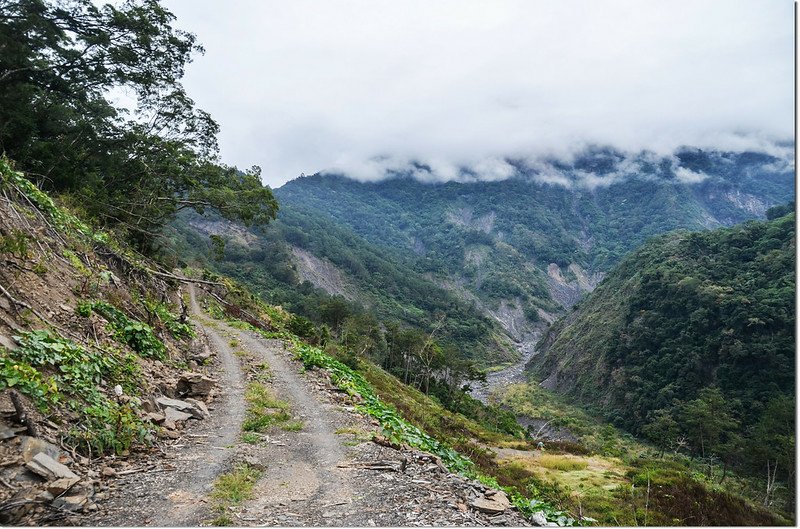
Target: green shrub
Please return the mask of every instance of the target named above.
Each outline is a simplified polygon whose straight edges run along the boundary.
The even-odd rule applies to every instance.
[[[132,395],[140,384],[138,369],[134,358],[127,356],[121,359],[116,355],[88,350],[70,340],[55,336],[45,329],[23,333],[14,337],[20,347],[12,351],[4,350],[0,360],[0,389],[14,387],[32,399],[41,410],[47,410],[52,404],[63,403],[80,415],[80,419],[70,428],[69,439],[80,448],[87,448],[96,453],[127,450],[134,441],[143,441],[150,431],[135,412],[139,402],[134,398],[128,397],[127,403],[109,398],[100,388],[103,380],[110,386],[119,384]]]
[[[130,318],[121,311],[109,303],[101,301],[79,303],[76,312],[80,315],[86,317],[93,311],[99,314],[107,320],[116,340],[128,346],[143,357],[164,360],[167,355],[167,350],[165,345],[155,334],[149,325]]]

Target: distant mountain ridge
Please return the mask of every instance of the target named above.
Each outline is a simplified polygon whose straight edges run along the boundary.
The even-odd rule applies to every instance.
[[[464,168],[458,178],[462,181],[436,182],[435,170],[423,163],[415,163],[406,170],[390,172],[376,182],[359,182],[342,175],[317,174],[294,179],[275,191],[284,209],[303,207],[346,226],[375,245],[392,248],[414,262],[419,271],[448,279],[494,307],[503,301],[517,305],[535,320],[540,309],[551,315],[573,302],[592,286],[574,275],[602,274],[649,237],[676,229],[709,229],[761,217],[768,208],[794,199],[794,176],[792,162],[785,157],[753,152],[736,153],[684,148],[667,157],[645,152],[630,155],[608,147],[593,147],[570,160],[548,159],[529,161],[506,159],[514,174],[499,181],[479,181],[480,175]],[[554,277],[561,277],[567,284],[554,284]]]

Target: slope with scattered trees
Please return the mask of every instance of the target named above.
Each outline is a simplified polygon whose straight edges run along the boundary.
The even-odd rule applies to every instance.
[[[794,389],[795,385],[794,328],[795,215],[776,208],[768,213],[772,220],[745,224],[709,232],[677,232],[651,240],[627,258],[573,312],[552,326],[540,344],[542,354],[532,359],[531,370],[545,386],[564,393],[598,411],[614,423],[651,439],[664,451],[678,451],[767,478],[764,502],[769,503],[777,478],[789,491],[788,498],[793,497],[794,471]]]

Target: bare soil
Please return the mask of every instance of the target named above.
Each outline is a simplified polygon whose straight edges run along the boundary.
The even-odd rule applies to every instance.
[[[207,525],[223,513],[237,526],[271,525],[304,526],[528,525],[513,508],[493,517],[468,507],[470,502],[485,492],[485,487],[445,471],[432,455],[406,449],[397,450],[372,443],[371,439],[378,425],[356,412],[348,397],[334,389],[324,371],[305,372],[280,340],[270,340],[210,319],[202,313],[194,289],[190,289],[193,319],[207,336],[217,355],[220,396],[214,403],[211,420],[201,421],[178,440],[173,442],[147,471],[121,476],[113,480],[108,500],[101,504],[99,512],[82,520],[83,524],[110,526],[184,526]],[[246,409],[244,391],[247,381],[257,376],[263,381],[265,370],[269,375],[265,380],[279,398],[288,401],[291,414],[304,425],[299,431],[285,431],[276,426],[255,445],[241,441],[241,427]],[[250,499],[221,513],[212,494],[216,477],[234,468],[239,461],[263,470]]]

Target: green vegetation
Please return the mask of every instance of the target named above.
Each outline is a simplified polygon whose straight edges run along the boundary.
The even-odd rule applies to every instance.
[[[252,497],[253,489],[261,474],[262,473],[246,464],[239,464],[232,471],[219,476],[214,485],[212,496],[214,503],[213,509],[219,514],[210,524],[216,526],[226,526],[235,525],[228,514],[230,507],[238,505]]]
[[[242,428],[245,432],[265,432],[272,426],[276,424],[286,424],[291,418],[288,403],[277,399],[271,390],[262,384],[256,382],[252,382],[247,386],[245,398],[248,403],[247,415],[243,423]]]
[[[149,435],[149,428],[137,417],[138,401],[134,398],[142,384],[135,359],[117,353],[89,350],[69,340],[55,336],[47,331],[42,330],[23,333],[15,338],[19,347],[13,351],[2,349],[0,356],[0,389],[14,388],[31,398],[43,412],[55,405],[65,405],[74,412],[81,412],[79,421],[70,428],[69,441],[79,449],[87,449],[96,453],[126,451],[134,441],[142,441]],[[124,398],[113,398],[100,388],[101,380],[111,387],[119,383],[127,394]]]
[[[728,229],[699,233],[680,232],[654,239],[622,262],[578,308],[575,314],[555,324],[541,343],[543,353],[536,358],[535,372],[542,378],[550,377],[561,391],[596,410],[616,424],[652,439],[662,453],[675,451],[703,460],[708,469],[721,468],[720,482],[728,479],[730,467],[751,475],[762,491],[750,494],[769,506],[779,494],[779,508],[793,512],[794,484],[794,361],[795,217],[791,214],[765,222],[751,222]],[[775,476],[764,480],[768,466]]]
[[[93,311],[99,314],[108,321],[110,329],[113,333],[115,339],[121,343],[126,344],[143,357],[165,360],[168,353],[166,346],[155,334],[150,326],[142,322],[133,320],[121,311],[109,303],[100,301],[81,302],[76,309],[79,315],[86,317]]]
[[[579,511],[605,525],[642,525],[646,519],[650,525],[681,525],[696,523],[740,525],[787,525],[790,520],[745,498],[761,499],[753,488],[753,482],[722,469],[720,464],[710,470],[707,461],[671,452],[665,453],[657,447],[647,445],[567,402],[564,397],[550,393],[534,384],[516,384],[501,394],[501,402],[516,413],[545,422],[550,427],[566,431],[573,436],[571,441],[545,441],[545,450],[541,453],[514,451],[498,456],[501,467],[515,469],[517,474],[532,476],[541,498],[574,512]]]
[[[0,79],[0,144],[7,155],[19,161],[20,168],[75,204],[84,216],[100,225],[116,228],[140,248],[152,249],[161,228],[179,209],[192,208],[201,212],[213,206],[223,216],[251,224],[265,224],[276,216],[277,204],[270,190],[262,185],[257,167],[245,173],[216,162],[218,126],[208,114],[197,108],[179,82],[193,53],[203,51],[192,34],[171,27],[175,17],[157,2],[132,1],[123,4],[98,6],[88,0],[27,0],[4,5],[0,33],[0,69],[6,73]],[[134,112],[115,105],[110,92],[123,87],[137,100]],[[40,210],[53,207],[45,197],[35,201]]]

